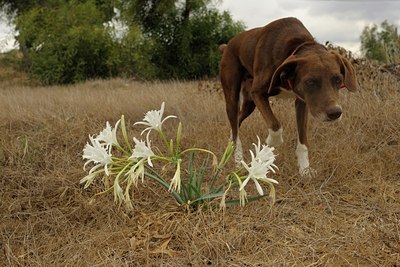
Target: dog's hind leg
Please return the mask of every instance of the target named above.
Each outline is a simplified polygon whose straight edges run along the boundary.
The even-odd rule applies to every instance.
[[[235,93],[235,96],[230,96],[226,97],[226,110],[230,124],[231,128],[231,139],[234,143],[235,149],[234,156],[236,164],[239,165],[240,163],[243,159],[243,150],[241,141],[239,135],[239,122],[238,118],[239,108],[239,96],[240,92],[239,91],[237,98]]]
[[[243,82],[242,95],[242,103],[239,116],[239,123],[238,127],[240,128],[240,127],[242,123],[248,116],[252,114],[252,113],[255,109],[255,104],[252,100],[249,94],[249,90],[251,90],[252,83],[252,79],[247,79]]]
[[[242,106],[240,111],[239,120],[239,127],[240,127],[242,123],[248,116],[252,114],[252,113],[255,109],[255,104],[253,101],[249,100],[247,101],[242,103]]]
[[[242,73],[240,65],[236,62],[231,62],[225,53],[223,59],[221,63],[221,72],[220,76],[225,98],[226,106],[226,110],[228,118],[231,128],[231,139],[234,143],[235,147],[235,151],[234,155],[237,165],[243,158],[242,147],[238,132],[239,130],[239,122],[238,118],[239,110],[239,103],[241,86],[242,78]]]

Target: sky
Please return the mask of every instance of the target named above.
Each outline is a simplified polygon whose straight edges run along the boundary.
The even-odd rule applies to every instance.
[[[14,40],[13,35],[14,37],[13,28],[8,25],[7,26],[7,21],[5,17],[5,15],[0,13],[0,52],[3,52],[13,48],[14,46],[15,48]]]
[[[379,0],[375,1],[363,0],[222,0],[215,0],[215,2],[220,4],[215,6],[221,10],[225,10],[229,11],[235,20],[239,20],[245,23],[247,29],[264,26],[273,20],[285,17],[296,17],[301,20],[306,27],[320,43],[324,43],[328,41],[352,51],[358,54],[360,47],[360,35],[365,26],[368,26],[374,23],[378,25],[385,20],[393,24],[400,28],[400,0]],[[11,29],[5,25],[4,16],[0,18],[0,52],[10,48],[15,44],[12,39],[13,33]]]
[[[235,20],[240,20],[244,22],[248,29],[264,26],[274,20],[285,17],[296,17],[301,20],[306,27],[320,44],[329,41],[336,45],[341,46],[355,53],[359,53],[360,47],[360,36],[365,26],[369,26],[373,24],[379,25],[385,20],[399,27],[400,25],[400,0],[387,1],[383,0],[374,1],[362,0],[342,0],[340,1],[334,0],[231,0],[225,0],[218,8],[229,11]]]

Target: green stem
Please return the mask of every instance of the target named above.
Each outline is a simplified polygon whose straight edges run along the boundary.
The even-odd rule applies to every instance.
[[[176,145],[175,150],[176,154],[179,154],[180,149],[181,137],[182,133],[182,129],[183,127],[181,122],[179,122],[177,133],[176,140]]]
[[[166,137],[162,130],[160,129],[158,132],[160,135],[167,148],[169,155],[172,156],[174,155],[173,149],[174,148],[170,146],[169,142],[168,142]]]
[[[187,149],[181,152],[181,154],[185,154],[185,153],[193,151],[197,151],[211,154],[215,159],[216,157],[216,155],[211,151],[206,149],[198,148],[190,148],[188,149]]]
[[[241,186],[242,182],[242,177],[247,177],[245,176],[240,177],[236,172],[233,172],[228,175],[229,176],[233,175],[235,177],[239,184],[239,188]]]
[[[181,152],[181,154],[184,154],[188,152],[195,151],[207,153],[211,155],[212,155],[213,160],[212,163],[213,168],[214,166],[214,170],[215,172],[218,168],[218,160],[216,155],[211,151],[206,149],[198,148],[190,148]]]
[[[116,147],[127,156],[128,156],[132,155],[130,154],[123,148],[118,144],[114,144],[115,148]]]

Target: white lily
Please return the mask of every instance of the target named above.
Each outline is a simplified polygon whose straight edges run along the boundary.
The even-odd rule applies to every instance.
[[[260,195],[264,195],[263,190],[261,186],[258,181],[259,180],[263,180],[268,181],[274,183],[278,183],[275,179],[269,178],[267,177],[267,173],[268,173],[270,169],[268,165],[262,162],[259,162],[255,160],[251,161],[251,166],[248,166],[244,161],[240,161],[244,167],[248,172],[248,176],[247,177],[243,182],[239,189],[239,190],[243,190],[244,188],[247,184],[250,179],[254,181],[257,190]]]
[[[131,169],[124,175],[129,177],[127,179],[132,183],[136,185],[137,185],[138,178],[141,177],[143,183],[144,181],[145,170],[144,165],[144,159],[140,159],[133,167],[132,165]]]
[[[93,173],[89,174],[80,180],[80,184],[85,183],[84,188],[84,189],[88,188],[89,185],[93,182],[97,175],[97,173]]]
[[[278,182],[274,179],[266,177],[270,170],[271,171],[275,172],[274,168],[278,168],[273,163],[275,159],[275,156],[273,152],[273,148],[263,145],[261,146],[260,140],[257,136],[258,140],[258,144],[253,144],[255,148],[255,154],[250,150],[251,157],[251,161],[250,166],[242,160],[241,162],[244,168],[248,171],[248,175],[241,185],[239,189],[240,191],[244,189],[250,179],[254,181],[257,190],[260,195],[264,194],[263,190],[260,184],[259,185],[259,180],[277,184]]]
[[[162,102],[160,110],[151,110],[146,113],[144,118],[142,122],[137,122],[133,125],[141,124],[142,125],[148,126],[147,128],[142,131],[141,135],[147,131],[148,131],[148,135],[153,129],[161,133],[162,125],[167,119],[171,118],[175,118],[177,117],[172,115],[165,117],[167,118],[162,119],[165,107],[165,102]]]
[[[125,200],[124,193],[119,183],[119,179],[117,177],[114,181],[114,201],[120,203]]]
[[[261,145],[260,139],[257,135],[258,143],[259,144],[252,143],[255,148],[255,157],[252,151],[250,151],[251,156],[252,154],[252,159],[253,159],[259,162],[263,162],[267,165],[269,169],[275,173],[275,170],[272,168],[277,168],[277,166],[273,163],[275,160],[275,155],[273,152],[275,148],[274,147],[270,147],[266,145]]]
[[[242,206],[243,207],[247,201],[247,194],[245,190],[243,189],[239,191],[239,196],[240,206]]]
[[[88,160],[84,165],[84,170],[86,166],[88,163],[92,162],[96,165],[94,167],[90,169],[89,174],[90,174],[99,168],[103,166],[104,166],[105,171],[106,175],[109,175],[108,166],[108,165],[113,163],[111,154],[104,146],[100,144],[99,140],[94,138],[91,136],[89,136],[91,144],[87,143],[84,148],[83,151],[83,159],[87,159]]]
[[[152,160],[151,162],[151,157],[155,156],[154,152],[151,149],[151,143],[148,139],[147,141],[147,145],[145,141],[140,141],[134,137],[133,139],[135,143],[135,147],[132,154],[129,158],[130,159],[146,159],[147,157],[147,161],[150,166],[153,167]]]
[[[220,205],[220,209],[225,211],[226,207],[226,197],[231,187],[232,183],[233,182],[229,182],[229,186],[228,187],[224,192],[224,193],[221,198]]]
[[[96,138],[99,142],[104,144],[110,152],[111,150],[112,145],[119,145],[117,138],[116,132],[119,124],[120,122],[120,120],[119,119],[115,125],[114,129],[111,127],[109,122],[107,120],[106,124],[106,128],[102,130]]]
[[[169,191],[173,190],[179,193],[181,188],[181,183],[180,168],[180,164],[181,160],[179,159],[177,163],[177,168],[173,178],[172,179],[170,184]]]

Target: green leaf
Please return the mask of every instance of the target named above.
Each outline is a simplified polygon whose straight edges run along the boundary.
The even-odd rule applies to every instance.
[[[159,175],[153,170],[150,170],[154,173],[152,174],[151,174],[147,172],[144,174],[155,181],[159,183],[171,193],[175,199],[179,204],[183,204],[184,202],[180,195],[176,192],[172,190],[170,192],[169,189],[169,184]]]
[[[196,198],[197,196],[197,198],[201,196],[201,190],[197,190],[199,189],[192,185],[189,185],[190,190],[191,188],[190,192],[194,192],[195,196]],[[190,196],[190,199],[194,199],[194,197]]]
[[[224,167],[231,157],[234,151],[234,146],[232,141],[230,142],[229,142],[226,148],[219,164],[218,165],[218,169],[222,169]]]
[[[180,150],[181,137],[182,133],[182,127],[183,127],[181,122],[179,122],[177,133],[176,142],[176,146],[175,150],[176,154],[179,154]]]
[[[198,198],[191,203],[194,203],[205,200],[211,200],[216,198],[221,197],[223,196],[224,192],[218,192],[216,193],[206,194]]]

